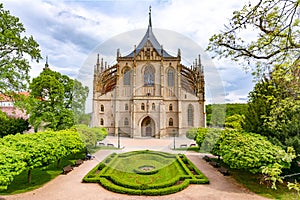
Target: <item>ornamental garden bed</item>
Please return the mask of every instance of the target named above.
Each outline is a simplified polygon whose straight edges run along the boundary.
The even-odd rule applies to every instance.
[[[136,151],[119,154],[113,153],[107,157],[94,168],[84,177],[83,182],[99,183],[105,188],[114,192],[135,195],[149,195],[154,196],[175,193],[184,189],[190,184],[207,184],[209,181],[192,162],[188,160],[186,156],[181,154],[176,155],[163,152],[144,150],[142,151]]]

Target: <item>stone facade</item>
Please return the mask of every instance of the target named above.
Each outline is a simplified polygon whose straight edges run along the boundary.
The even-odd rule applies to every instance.
[[[102,126],[107,128],[109,134],[116,135],[119,133],[124,136],[135,137],[154,137],[158,138],[166,136],[181,135],[185,135],[186,131],[193,127],[205,127],[205,108],[204,79],[203,67],[199,56],[191,67],[187,67],[181,64],[181,54],[179,49],[177,56],[172,56],[164,50],[155,37],[152,31],[151,20],[150,15],[148,29],[140,44],[127,56],[120,56],[119,49],[117,53],[117,62],[114,66],[106,67],[103,63],[103,59],[100,60],[99,55],[94,69],[93,100],[93,109],[91,122],[91,126]]]

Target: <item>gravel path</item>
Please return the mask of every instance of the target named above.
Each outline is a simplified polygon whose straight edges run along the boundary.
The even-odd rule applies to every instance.
[[[126,200],[148,200],[152,199],[157,200],[165,199],[172,200],[237,200],[244,200],[249,199],[254,200],[267,199],[252,193],[237,183],[234,179],[229,176],[224,176],[211,166],[201,159],[198,153],[192,153],[186,152],[186,154],[191,161],[209,178],[211,184],[205,185],[191,185],[182,191],[174,194],[159,197],[147,196],[136,196],[119,194],[108,191],[103,188],[98,184],[90,183],[81,183],[82,179],[97,163],[114,151],[108,150],[103,150],[96,153],[94,160],[86,161],[81,165],[66,175],[61,175],[46,184],[40,188],[30,192],[14,195],[0,196],[0,200],[75,200]],[[138,139],[128,139],[127,143],[123,138],[123,146],[126,146],[123,151],[129,151],[133,149],[138,149],[137,147],[142,143],[147,144],[148,149],[157,149],[164,148],[171,140],[142,139],[142,141]],[[116,138],[110,138],[109,143],[114,143]],[[164,147],[158,147],[161,143]],[[130,143],[134,146],[129,146]]]

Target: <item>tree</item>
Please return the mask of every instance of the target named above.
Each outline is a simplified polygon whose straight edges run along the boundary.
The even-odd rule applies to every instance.
[[[225,126],[224,121],[224,119],[227,120],[227,118],[231,116],[236,114],[240,115],[244,115],[247,111],[247,109],[248,105],[246,104],[235,103],[233,104],[211,104],[206,106],[207,124],[207,125],[212,126],[218,126],[223,127]]]
[[[226,128],[230,128],[240,130],[242,130],[242,125],[244,121],[244,115],[235,114],[231,116],[230,116],[225,119],[225,126]]]
[[[254,62],[256,67],[252,72],[259,77],[264,74],[268,74],[274,66],[282,64],[282,61],[286,61],[291,66],[298,62],[299,58],[299,52],[300,44],[298,39],[299,37],[299,21],[298,14],[299,0],[259,0],[255,5],[249,4],[244,6],[240,11],[234,11],[231,20],[222,33],[213,35],[210,40],[207,50],[210,51],[215,52],[216,56],[225,58],[230,57],[232,60],[237,61],[244,67],[246,66],[250,67],[251,63]],[[248,40],[250,31],[251,33],[257,39]]]
[[[196,139],[197,131],[199,129],[195,128],[193,128],[189,129],[186,133],[186,137],[189,139],[195,140]]]
[[[281,70],[277,68],[272,74],[272,79],[268,79],[266,78],[256,84],[253,91],[249,94],[249,106],[248,111],[245,116],[245,120],[243,127],[246,131],[258,133],[265,136],[275,144],[279,144],[285,147],[292,145],[298,154],[300,151],[300,115],[299,117],[300,109],[300,104],[298,99],[300,94],[299,76],[295,75],[286,80],[286,78]],[[293,74],[294,68],[290,68],[289,74]]]
[[[79,136],[78,132],[71,130],[64,130],[56,132],[49,130],[45,131],[47,132],[42,132],[31,134],[22,134],[10,135],[0,138],[0,190],[5,190],[12,181],[16,175],[20,174],[22,171],[27,170],[28,178],[28,182],[31,183],[31,173],[32,169],[41,167],[46,166],[56,161],[59,163],[61,159],[67,156],[80,152],[84,151],[84,144]]]
[[[201,147],[206,136],[209,129],[200,127],[200,128],[197,129],[197,134],[196,132],[195,140],[198,146]]]
[[[72,106],[76,119],[76,123],[84,122],[88,124],[89,124],[89,120],[90,116],[86,114],[85,113],[85,104],[89,91],[89,89],[86,85],[85,88],[82,84],[82,83],[75,79],[72,93]]]
[[[74,127],[78,133],[85,145],[87,150],[91,151],[90,150],[95,147],[98,141],[102,141],[107,135],[108,134],[106,128],[102,127],[88,127],[87,125],[81,124],[79,124]]]
[[[51,70],[46,66],[38,77],[34,78],[30,84],[30,96],[29,105],[27,109],[30,114],[29,122],[33,124],[36,129],[41,126],[55,130],[60,130],[64,129],[69,128],[75,124],[77,120],[76,120],[75,116],[84,113],[84,106],[86,99],[88,91],[87,87],[83,87],[79,81],[71,79],[67,76]]]
[[[38,43],[34,40],[32,36],[28,37],[24,36],[25,29],[22,24],[17,17],[10,15],[10,11],[4,10],[2,2],[0,5],[0,68],[0,94],[4,94],[8,95],[10,92],[17,91],[25,90],[27,88],[27,84],[29,80],[29,74],[30,66],[28,61],[25,57],[27,56],[34,60],[38,62],[41,57]]]
[[[272,103],[270,113],[266,118],[265,123],[269,128],[271,132],[275,133],[278,140],[285,146],[293,146],[297,153],[300,154],[300,89],[300,65],[288,67],[284,69],[285,65],[280,66],[282,67],[276,69],[272,74],[272,78],[271,80],[273,83],[272,87],[276,89],[273,95],[268,96],[268,98]],[[287,76],[282,74],[287,73]]]
[[[17,118],[5,116],[3,117],[0,116],[0,137],[2,137],[6,135],[13,134],[22,133],[25,131],[29,130],[29,124],[28,120],[26,120],[22,118]]]
[[[254,92],[254,101],[250,103],[253,119],[246,115],[246,120],[253,122],[251,126],[248,125],[247,129],[251,129],[269,137],[281,143],[285,147],[292,144],[298,152],[299,144],[299,117],[300,105],[299,101],[300,97],[300,44],[298,39],[300,35],[298,11],[300,2],[296,0],[259,0],[254,6],[250,4],[246,5],[239,11],[235,11],[228,25],[222,33],[213,35],[210,40],[207,50],[213,52],[220,58],[229,58],[240,63],[243,67],[252,68],[253,75],[257,78],[258,84]],[[253,37],[249,37],[250,31]],[[292,142],[295,137],[296,143]],[[253,68],[253,62],[256,66]],[[256,38],[251,40],[250,38]]]
[[[89,125],[90,123],[91,113],[85,114],[87,113],[83,114],[80,114],[78,118],[78,124],[82,124]]]
[[[220,149],[221,155],[224,162],[228,164],[231,168],[246,169],[253,172],[260,172],[262,166],[266,166],[271,164],[278,163],[284,167],[289,168],[291,160],[285,160],[286,152],[279,146],[274,145],[270,142],[264,137],[260,135],[252,133],[240,132],[236,130],[232,130],[227,129],[221,136]]]
[[[226,113],[226,104],[213,104],[212,106],[207,109],[210,111],[207,115],[207,123],[209,126],[216,127],[223,127],[224,125]]]
[[[262,135],[269,136],[272,134],[264,122],[265,118],[270,115],[270,114],[272,103],[268,97],[272,95],[276,95],[273,90],[272,84],[268,79],[264,79],[260,81],[254,86],[253,92],[252,90],[249,94],[248,111],[245,115],[245,121],[244,119],[243,129],[247,131],[248,132],[254,132]]]
[[[0,168],[0,191],[5,190],[6,190],[8,185],[13,181],[14,177],[18,175],[23,171],[26,169],[26,163],[24,160],[26,159],[26,155],[22,152],[15,151],[10,149],[6,146],[0,143],[0,159],[1,163]]]

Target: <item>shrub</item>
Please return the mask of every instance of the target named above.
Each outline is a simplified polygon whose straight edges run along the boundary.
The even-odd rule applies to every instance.
[[[174,155],[162,152],[146,151],[136,151],[132,152],[129,152],[117,155],[112,158],[111,154],[101,163],[100,163],[87,174],[84,178],[84,182],[96,182],[101,184],[105,188],[111,191],[125,194],[138,195],[148,195],[152,196],[157,195],[164,195],[174,193],[184,189],[190,184],[199,184],[208,183],[208,179],[189,161],[185,155]],[[147,159],[153,160],[154,165],[158,161],[168,163],[164,168],[157,168],[146,173],[140,174],[138,169],[134,168],[142,162],[139,160],[135,160],[133,164],[128,162],[127,158],[132,159],[142,158],[146,158],[145,162],[151,162]],[[126,163],[127,169],[122,169],[123,165],[122,162]],[[193,175],[189,169],[189,168],[197,173],[198,175]],[[103,164],[109,159],[111,159],[108,165]],[[99,174],[95,174],[97,170],[101,170]],[[172,158],[177,158],[177,160],[172,161]],[[134,171],[138,172],[137,174],[131,172]],[[170,158],[172,162],[169,164]],[[172,173],[164,173],[168,171]],[[156,180],[153,182],[148,180]],[[132,180],[139,180],[138,182]],[[157,178],[158,175],[161,178]],[[186,164],[190,167],[188,168]]]
[[[197,128],[193,128],[189,129],[186,133],[186,137],[189,139],[195,140],[195,139],[197,132]]]

